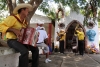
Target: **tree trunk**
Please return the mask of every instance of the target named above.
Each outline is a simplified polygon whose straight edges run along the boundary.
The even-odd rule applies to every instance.
[[[27,2],[33,6],[33,11],[31,11],[27,18],[26,18],[30,25],[30,20],[39,6],[43,1],[44,0],[29,0],[31,1]],[[23,0],[19,0],[20,3],[24,3],[24,1]]]
[[[16,0],[12,0],[12,5],[14,9],[16,6]]]
[[[44,0],[30,0],[29,5],[30,3],[33,7],[33,11],[31,11],[27,18],[27,21],[30,22],[31,17],[32,17],[39,6],[43,1]]]
[[[55,19],[54,19],[50,21],[52,22],[52,23],[55,28]]]
[[[7,0],[7,2],[9,10],[10,16],[13,12],[12,0]]]

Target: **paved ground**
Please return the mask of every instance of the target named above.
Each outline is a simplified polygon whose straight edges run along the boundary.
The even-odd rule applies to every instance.
[[[40,54],[41,58],[39,58],[39,67],[100,67],[100,54],[84,54],[84,56],[76,54],[78,55],[75,55],[75,54],[71,52],[69,53],[62,54],[58,53],[53,53],[49,56],[52,61],[53,62],[47,63],[43,62],[45,61],[45,55],[41,55]],[[29,67],[32,67],[30,65],[32,64],[29,64]]]
[[[54,54],[50,55],[50,59],[53,61],[49,63],[44,63],[45,57],[45,55],[39,55],[41,56],[40,60],[39,67],[100,67],[100,54],[85,54],[84,56],[78,55],[73,54],[75,53],[68,53],[64,54],[56,53],[52,53]]]

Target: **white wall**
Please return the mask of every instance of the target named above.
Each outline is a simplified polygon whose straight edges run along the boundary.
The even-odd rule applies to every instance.
[[[40,22],[47,23],[51,23],[51,20],[45,16],[41,16],[41,15],[34,14],[30,21],[30,24],[32,24]]]
[[[51,23],[51,21],[48,17],[35,14],[35,16],[34,14],[30,21],[30,26],[36,28],[37,27],[37,23],[40,22],[40,23],[43,22],[44,23],[43,27],[44,25],[45,29],[47,32],[48,34],[49,27],[49,23]],[[52,29],[51,30],[52,34],[51,32],[51,36],[54,40],[54,33],[55,29],[52,24]]]
[[[74,20],[78,20],[79,22],[83,23],[84,17],[80,14],[75,13],[77,12],[71,12],[69,16],[65,17],[64,24],[65,22],[65,29],[69,23]],[[59,43],[58,41],[56,41],[57,32],[56,34],[56,32],[59,31],[58,24],[58,22],[56,21],[55,34],[55,46],[60,44]]]
[[[65,29],[69,23],[74,20],[76,20],[80,22],[82,24],[83,24],[84,16],[80,14],[77,14],[76,12],[72,12],[71,11],[70,16],[65,17],[65,22],[64,20],[65,25]],[[95,27],[91,30],[95,30],[96,34],[95,38],[95,42],[94,40],[93,42],[99,50],[99,40],[98,35],[99,37],[98,32],[98,22],[96,26],[95,24]],[[55,46],[59,44],[58,40],[57,42],[56,39],[57,33],[56,32],[59,31],[58,24],[56,20],[55,35]],[[91,43],[88,39],[88,45],[91,45]],[[85,28],[87,32],[89,30],[86,26]]]
[[[87,39],[88,45],[93,45],[94,44],[97,48],[98,50],[99,48],[99,36],[98,32],[99,34],[98,26],[98,22],[96,20],[96,24],[92,29],[93,30],[97,33],[96,34],[94,41],[91,41],[91,42],[88,40]],[[91,29],[89,29],[86,27],[85,26],[86,31],[91,30]]]
[[[83,24],[84,16],[80,14],[77,14],[76,12],[72,12],[71,11],[70,16],[65,17],[65,22],[64,20],[65,26],[66,28],[67,26],[71,21],[76,20],[80,22],[82,24]],[[35,14],[31,19],[30,23],[31,23],[30,27],[31,26],[35,28],[36,27],[36,23],[39,22],[50,23],[51,21],[51,20],[44,16],[37,15]],[[95,41],[91,42],[95,44],[98,49],[99,49],[99,40],[98,36],[99,38],[98,31],[98,23],[96,21],[97,25],[95,25],[95,27],[91,30],[95,30],[96,34],[95,39]],[[57,36],[56,32],[59,31],[58,24],[58,22],[56,20],[55,29],[54,35],[51,36],[54,36],[54,41],[55,45],[56,45],[60,44],[56,41],[56,36]],[[91,43],[88,39],[88,45],[91,45]],[[86,27],[85,26],[86,31],[86,33],[89,29]],[[48,26],[46,26],[46,29],[48,29]],[[53,30],[54,32],[54,29]],[[52,32],[52,34],[53,34],[53,33]]]

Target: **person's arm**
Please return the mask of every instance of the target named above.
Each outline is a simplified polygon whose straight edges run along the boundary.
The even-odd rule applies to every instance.
[[[7,32],[8,28],[14,27],[12,26],[15,24],[16,20],[14,20],[14,17],[10,16],[8,17],[4,20],[4,21],[0,23],[0,32],[5,33]]]
[[[10,17],[7,17],[4,21],[0,23],[0,32],[4,33],[9,32],[13,32],[18,36],[21,34],[19,32],[21,31],[13,28],[12,28],[15,23],[16,23],[16,19],[12,16],[8,16]]]
[[[46,30],[45,32],[45,42],[47,46],[48,44],[48,36]]]
[[[13,28],[8,28],[6,32],[12,32],[18,37],[22,36],[21,35],[21,34],[20,30]]]
[[[75,31],[79,34],[83,34],[84,33],[77,30]]]
[[[45,44],[48,45],[48,38],[45,39]]]
[[[59,35],[59,33],[57,32],[58,37]]]

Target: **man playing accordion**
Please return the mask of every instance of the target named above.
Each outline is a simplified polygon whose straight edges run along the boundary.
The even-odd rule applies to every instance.
[[[32,67],[38,67],[39,56],[39,52],[38,47],[35,46],[35,47],[31,45],[25,45],[18,41],[16,40],[23,35],[21,34],[20,30],[23,28],[27,28],[27,24],[28,25],[25,19],[28,15],[29,11],[31,11],[33,7],[31,6],[33,5],[22,3],[20,4],[16,7],[15,8],[13,12],[14,15],[13,16],[9,16],[1,23],[0,24],[0,32],[5,33],[6,33],[7,42],[8,46],[14,49],[19,52],[20,52],[21,55],[19,57],[19,66],[17,67],[28,67],[28,61],[29,63],[28,54],[29,54],[28,49],[28,47],[30,51],[31,49],[32,55]]]

